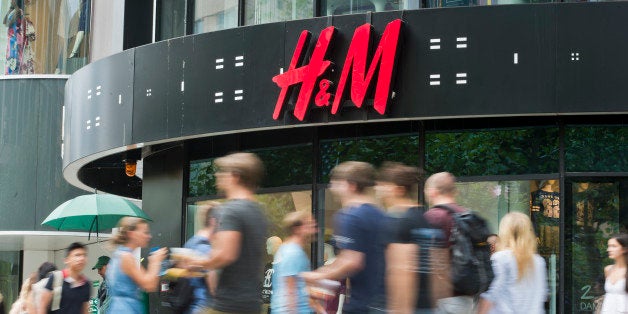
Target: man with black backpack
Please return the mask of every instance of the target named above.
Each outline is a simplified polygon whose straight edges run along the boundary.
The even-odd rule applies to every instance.
[[[452,286],[453,297],[445,298],[438,300],[439,313],[472,313],[476,305],[477,296],[486,290],[494,277],[490,260],[490,247],[486,239],[491,233],[488,228],[486,221],[475,213],[457,204],[456,199],[457,190],[455,184],[455,178],[451,173],[441,172],[430,176],[425,183],[425,196],[431,207],[424,216],[431,225],[442,230],[450,248],[450,281]]]

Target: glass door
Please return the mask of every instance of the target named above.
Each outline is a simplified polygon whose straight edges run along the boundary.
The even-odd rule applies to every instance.
[[[612,263],[606,252],[608,239],[618,233],[628,231],[628,206],[626,202],[628,195],[628,178],[568,178],[565,185],[565,210],[567,214],[565,221],[566,234],[565,239],[565,298],[566,312],[579,313],[593,313],[600,304],[599,299],[604,293],[604,266]]]

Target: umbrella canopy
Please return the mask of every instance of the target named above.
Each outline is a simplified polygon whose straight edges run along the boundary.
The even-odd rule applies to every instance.
[[[146,220],[151,220],[144,211],[130,201],[118,196],[106,194],[90,194],[76,197],[63,203],[54,210],[41,224],[51,226],[59,230],[80,230],[92,232],[97,232],[115,227],[119,220],[123,217],[129,216],[142,218]]]

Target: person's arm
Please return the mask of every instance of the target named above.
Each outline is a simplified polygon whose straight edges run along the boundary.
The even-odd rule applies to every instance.
[[[307,282],[316,281],[322,279],[340,280],[349,277],[353,274],[358,272],[364,268],[365,260],[365,254],[361,252],[347,249],[343,249],[333,262],[320,268],[315,271],[302,273],[301,275]]]
[[[209,269],[221,269],[235,262],[239,257],[241,248],[242,234],[238,231],[228,231],[220,231],[213,235],[212,250],[209,259],[207,259],[200,261],[200,265],[204,268]]]
[[[210,295],[213,296],[215,295],[218,279],[217,271],[212,270],[207,273],[206,278],[206,282]]]
[[[417,279],[417,262],[418,246],[414,244],[398,243],[392,243],[387,246],[386,253],[386,289],[388,297],[388,308],[391,313],[413,313],[418,289]]]
[[[87,314],[91,313],[89,311],[89,302],[84,302],[83,304],[83,308],[82,312],[83,314]]]
[[[288,313],[298,313],[297,310],[297,305],[298,301],[297,300],[298,296],[297,285],[297,280],[296,276],[287,276],[285,277],[284,277],[287,296]]]
[[[159,282],[159,272],[161,267],[161,263],[164,259],[166,255],[166,248],[162,248],[151,253],[148,258],[148,266],[146,270],[140,264],[138,268],[137,262],[133,256],[129,253],[123,253],[121,256],[121,269],[126,274],[141,288],[147,292],[156,292]]]
[[[45,288],[41,290],[41,292],[38,309],[37,310],[38,314],[47,314],[50,303],[52,299],[53,293],[52,291]],[[53,279],[49,279],[50,282]]]

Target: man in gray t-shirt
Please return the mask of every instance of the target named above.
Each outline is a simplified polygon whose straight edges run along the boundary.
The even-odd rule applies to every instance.
[[[201,262],[202,267],[210,269],[222,269],[217,286],[213,304],[209,313],[260,313],[261,301],[260,297],[265,241],[267,234],[267,221],[261,208],[254,198],[254,192],[262,177],[264,171],[262,162],[256,155],[249,153],[234,153],[215,160],[216,172],[216,187],[219,191],[224,193],[228,201],[219,206],[218,226],[212,241],[212,250],[208,259]]]

